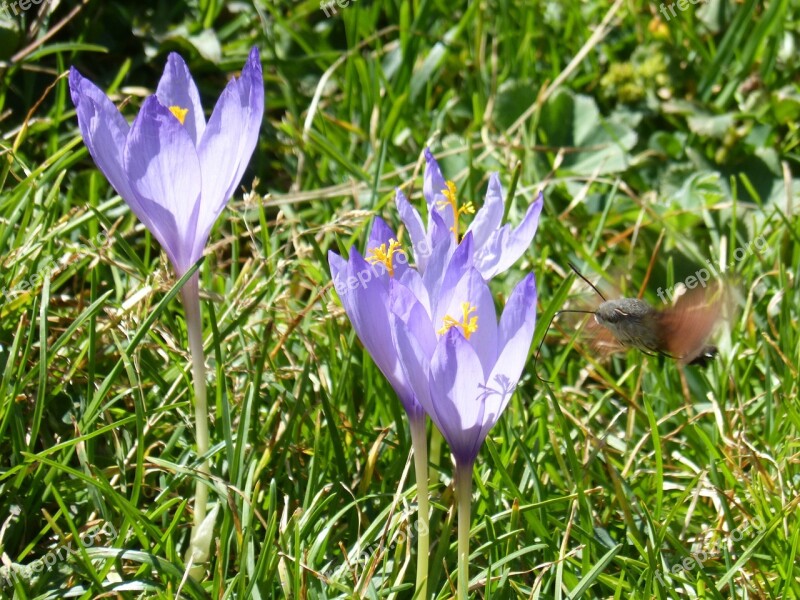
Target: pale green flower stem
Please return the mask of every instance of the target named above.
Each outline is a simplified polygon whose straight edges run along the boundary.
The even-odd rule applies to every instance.
[[[467,600],[469,589],[469,542],[471,507],[472,477],[473,463],[460,464],[456,461],[455,470],[455,494],[457,501],[458,529],[458,559],[457,596],[458,600]]]
[[[410,420],[410,426],[412,449],[414,456],[418,503],[417,530],[417,561],[416,598],[427,600],[428,565],[429,553],[429,539],[430,533],[429,524],[428,471],[427,442],[425,416]]]
[[[192,371],[195,395],[195,416],[197,455],[202,457],[208,452],[209,442],[207,395],[202,326],[202,317],[199,293],[198,275],[194,274],[186,283],[181,290],[186,318],[192,364]],[[207,559],[210,546],[210,538],[206,540],[195,539],[199,528],[206,516],[208,493],[207,483],[210,473],[208,461],[204,459],[199,468],[199,475],[196,481],[194,513],[194,525],[191,538],[191,549],[196,560]]]

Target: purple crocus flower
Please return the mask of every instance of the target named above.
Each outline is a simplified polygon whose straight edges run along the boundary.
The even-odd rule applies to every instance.
[[[458,243],[459,238],[458,225],[460,216],[474,212],[471,202],[459,205],[454,182],[444,180],[439,165],[428,148],[424,151],[426,162],[423,191],[428,210],[428,224],[426,228],[419,213],[399,189],[396,193],[396,203],[400,216],[408,231],[414,251],[416,265],[424,277],[429,291],[433,291],[441,282],[441,277]],[[520,224],[514,229],[508,224],[502,225],[504,210],[504,192],[497,173],[492,173],[483,205],[477,212],[467,230],[473,234],[474,248],[474,266],[487,281],[506,270],[519,259],[530,246],[537,229],[540,215],[543,205],[543,196],[541,192],[528,209]]]
[[[171,53],[155,94],[147,98],[130,126],[106,94],[72,67],[69,76],[69,85],[83,139],[96,163],[114,188],[163,247],[180,278],[202,257],[210,231],[241,179],[256,145],[264,108],[264,87],[258,50],[253,48],[239,78],[229,82],[206,122],[197,88],[186,65],[178,54]],[[180,290],[185,310],[193,372],[197,449],[198,457],[208,453],[209,439],[201,308],[199,294],[199,276],[196,272]],[[201,578],[208,558],[218,506],[207,513],[208,487],[203,479],[210,476],[209,462],[204,459],[199,466],[200,477],[196,479],[194,525],[185,557],[193,578]]]
[[[438,297],[432,303],[398,280],[393,280],[390,292],[393,339],[406,381],[418,401],[448,442],[458,465],[472,465],[485,438],[506,407],[520,377],[530,349],[536,320],[536,288],[534,276],[530,274],[519,283],[509,298],[498,325],[493,298],[482,274],[475,266],[473,234],[468,232],[447,268]]]
[[[420,280],[416,270],[409,268],[405,253],[401,250],[394,233],[380,217],[375,217],[367,245],[367,259],[354,246],[347,261],[334,252],[329,252],[328,258],[335,287],[347,314],[360,340],[391,385],[411,420],[424,419],[424,412],[415,398],[402,370],[392,339],[389,312],[389,288],[392,280],[402,281],[411,286]]]
[[[429,518],[427,442],[425,412],[417,400],[401,366],[391,330],[390,292],[393,282],[402,282],[403,288],[415,290],[419,297],[427,300],[427,291],[417,270],[409,267],[407,257],[392,231],[381,218],[375,218],[367,245],[366,259],[354,246],[347,260],[332,251],[328,256],[335,288],[359,338],[398,396],[408,416],[414,458],[418,495],[417,554],[417,590],[419,597],[427,597],[427,561],[429,553]]]
[[[264,105],[264,88],[258,50],[253,48],[239,78],[230,81],[221,95],[208,121],[205,117],[197,88],[185,63],[179,55],[171,53],[155,94],[146,99],[131,126],[103,91],[72,67],[69,76],[69,87],[83,138],[95,162],[117,192],[163,247],[180,277],[201,257],[212,227],[239,183],[256,146]]]

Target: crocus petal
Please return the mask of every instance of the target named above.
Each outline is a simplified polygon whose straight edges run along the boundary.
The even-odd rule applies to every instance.
[[[398,357],[404,377],[414,398],[416,405],[436,422],[437,416],[434,410],[431,395],[431,390],[429,385],[430,375],[430,360],[421,348],[419,343],[410,332],[405,322],[395,314],[390,313],[390,322],[394,343],[398,353]]]
[[[501,351],[509,342],[523,328],[533,329],[535,327],[537,294],[535,275],[531,273],[519,282],[508,299],[500,319],[498,345]]]
[[[243,117],[240,140],[237,153],[239,162],[229,188],[225,196],[226,200],[231,197],[242,178],[258,142],[264,109],[264,86],[262,70],[258,49],[253,47],[243,68],[238,82],[239,99]]]
[[[201,208],[199,213],[198,232],[195,241],[195,252],[202,252],[211,229],[227,203],[231,181],[239,165],[239,155],[231,149],[238,148],[243,132],[244,117],[239,101],[239,94],[236,81],[232,80],[228,84],[219,99],[209,120],[197,150],[201,171],[203,175]]]
[[[163,106],[168,108],[174,106],[189,110],[184,121],[184,125],[195,147],[204,135],[206,122],[198,91],[195,83],[185,62],[179,54],[173,52],[168,55],[167,61],[156,91],[156,95]]]
[[[517,228],[512,230],[508,224],[492,233],[488,241],[481,247],[477,249],[475,258],[476,266],[487,280],[508,269],[527,249],[530,245],[536,232],[543,203],[543,196],[541,192],[536,200],[529,208],[522,222]]]
[[[457,284],[449,296],[449,302],[445,305],[441,300],[436,309],[436,318],[433,325],[438,328],[443,325],[445,316],[449,316],[460,322],[463,315],[463,305],[469,303],[475,310],[468,317],[477,317],[477,329],[468,336],[468,342],[474,349],[480,360],[482,366],[481,379],[484,380],[491,372],[497,359],[497,327],[496,312],[493,299],[488,286],[477,269],[471,268]],[[442,296],[446,290],[443,285]]]
[[[399,282],[407,288],[424,308],[428,316],[428,320],[430,320],[432,312],[429,295],[427,289],[421,276],[417,270],[413,268],[408,268],[403,272],[402,276],[393,278],[393,280]]]
[[[353,273],[366,269],[366,263],[356,249],[352,248],[349,262],[331,251],[328,256],[334,283],[346,312],[360,340],[399,397],[410,419],[423,418],[424,411],[416,399],[413,389],[409,384],[398,358],[391,327],[387,286],[376,279],[360,282]]]
[[[348,316],[354,313],[355,308],[353,303],[354,297],[354,293],[358,286],[358,282],[350,281],[350,263],[337,254],[329,252],[328,257],[335,288],[345,310]],[[354,282],[356,285],[349,285]]]
[[[484,387],[481,399],[483,406],[482,424],[480,430],[476,435],[475,441],[476,445],[473,450],[474,454],[477,456],[481,446],[489,432],[497,422],[505,409],[516,387],[516,382],[511,382],[501,376],[497,376],[489,380]]]
[[[347,286],[348,268],[348,264],[346,260],[333,251],[328,251],[328,259],[335,290],[344,303],[344,297],[348,294],[349,290]]]
[[[361,269],[354,269],[350,261],[346,261],[336,253],[330,252],[328,256],[335,288],[345,307],[346,311],[350,314],[352,307],[347,304],[349,296],[355,289],[364,288],[369,285],[379,286],[388,294],[389,277],[386,269],[380,265],[371,265],[362,258],[359,264],[366,265]],[[358,252],[351,248],[351,253]]]
[[[347,268],[347,279],[354,285],[347,291],[348,303],[343,302],[356,331],[364,344],[373,355],[379,365],[387,369],[390,373],[394,371],[393,360],[391,353],[391,345],[386,345],[388,329],[388,284],[382,284],[378,278],[370,279],[359,279],[356,274],[362,271],[369,272],[371,268],[355,246],[351,248]],[[381,323],[387,325],[385,330],[381,327]]]
[[[408,231],[410,239],[412,244],[415,262],[420,272],[424,272],[430,252],[428,247],[428,242],[424,225],[421,217],[419,213],[410,203],[405,195],[400,189],[396,189],[395,200],[396,206],[401,219]]]
[[[535,327],[537,293],[534,275],[531,273],[518,284],[509,298],[500,320],[499,333],[499,355],[491,373],[487,378],[487,387],[498,393],[486,397],[487,412],[501,413],[505,408],[513,390],[520,378],[530,350]]]
[[[74,67],[70,69],[69,83],[71,95],[84,141],[94,161],[114,188],[149,231],[164,245],[162,240],[173,239],[176,235],[176,229],[173,217],[162,208],[158,206],[151,208],[151,202],[141,201],[131,186],[124,164],[124,150],[130,127],[119,111],[105,94],[97,86],[83,77]],[[172,247],[164,247],[174,265],[176,257]]]
[[[447,201],[442,193],[446,188],[446,182],[442,174],[438,163],[428,148],[425,148],[424,153],[426,161],[423,184],[423,194],[428,205],[429,215],[429,220],[434,213],[440,215],[447,226],[448,231],[452,229],[454,225],[454,217],[453,212],[449,204],[441,205],[439,203]]]
[[[449,444],[457,462],[468,464],[474,461],[477,454],[475,449],[479,447],[482,440],[478,440],[483,424],[484,407],[479,398],[484,382],[480,360],[473,346],[466,340],[458,329],[453,328],[440,338],[432,359],[430,372],[431,402],[437,425]]]
[[[405,378],[397,358],[397,352],[393,343],[388,310],[389,302],[387,286],[376,279],[356,286],[347,293],[347,301],[342,300],[348,315],[359,338],[372,357],[376,364],[390,383],[408,412],[417,411],[416,402]],[[353,277],[356,272],[368,270],[369,265],[353,246],[348,263],[349,277]]]
[[[200,165],[194,145],[185,128],[169,110],[158,102],[157,97],[151,96],[145,102],[131,128],[123,154],[125,167],[133,190],[144,210],[155,222],[170,216],[174,229],[159,227],[160,242],[169,255],[180,276],[201,256],[192,252],[194,243],[201,190]]]
[[[384,244],[388,246],[390,239],[396,239],[396,234],[380,216],[376,216],[373,220],[367,242],[367,249],[377,248]]]
[[[460,422],[460,416],[456,406],[445,398],[435,398],[433,388],[430,383],[432,378],[431,369],[431,358],[425,354],[418,341],[410,332],[404,321],[392,313],[391,318],[393,335],[404,374],[420,406],[430,417],[436,426],[445,436],[449,443],[449,434]],[[447,430],[448,434],[443,433]]]
[[[434,323],[440,323],[449,308],[453,294],[457,285],[473,266],[474,245],[472,234],[468,232],[460,244],[456,248],[448,263],[443,275],[441,284],[436,294],[437,304],[433,308]]]
[[[484,204],[477,212],[468,230],[472,232],[474,237],[475,243],[477,248],[481,247],[489,240],[491,233],[497,230],[501,226],[504,210],[503,190],[497,173],[491,173]]]
[[[440,287],[449,261],[455,249],[455,241],[446,224],[438,214],[434,213],[430,215],[430,231],[428,248],[430,248],[430,253],[427,265],[423,273],[425,285],[431,297],[435,297]]]
[[[94,161],[120,196],[128,202],[134,197],[124,170],[122,154],[130,127],[119,111],[102,90],[80,74],[75,67],[70,67],[69,84],[72,101],[75,106],[83,139]]]
[[[410,289],[396,280],[392,280],[390,287],[390,312],[402,320],[406,329],[417,341],[427,360],[431,358],[435,349],[438,339],[427,309]]]

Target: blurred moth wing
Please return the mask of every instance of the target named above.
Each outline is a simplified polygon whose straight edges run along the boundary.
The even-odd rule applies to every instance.
[[[663,348],[662,352],[676,358],[680,364],[699,364],[704,367],[705,362],[716,355],[716,347],[706,343],[718,324],[725,318],[729,317],[731,300],[731,292],[721,283],[715,286],[688,290],[678,298],[673,306],[659,312],[659,325]]]

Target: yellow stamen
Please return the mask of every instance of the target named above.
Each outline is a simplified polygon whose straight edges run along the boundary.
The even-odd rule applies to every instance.
[[[454,220],[454,224],[451,229],[458,242],[458,224],[460,216],[466,214],[474,214],[475,210],[472,202],[468,202],[461,207],[458,206],[458,202],[456,194],[456,187],[455,183],[451,181],[446,181],[446,188],[440,192],[447,199],[438,203],[439,206],[450,206],[453,212]]]
[[[172,114],[177,118],[182,125],[184,124],[186,116],[190,110],[187,108],[183,108],[179,106],[170,106],[169,109]]]
[[[380,263],[386,267],[390,277],[394,277],[394,267],[393,258],[395,254],[400,253],[405,255],[400,243],[394,239],[390,239],[387,249],[387,244],[383,244],[378,248],[369,249],[368,254],[367,261],[372,264]]]
[[[440,335],[444,335],[447,331],[453,327],[461,327],[465,339],[469,340],[471,334],[477,331],[478,327],[477,323],[478,319],[477,315],[469,316],[478,309],[467,301],[461,304],[462,310],[462,322],[448,315],[443,318],[443,327],[436,332]]]

